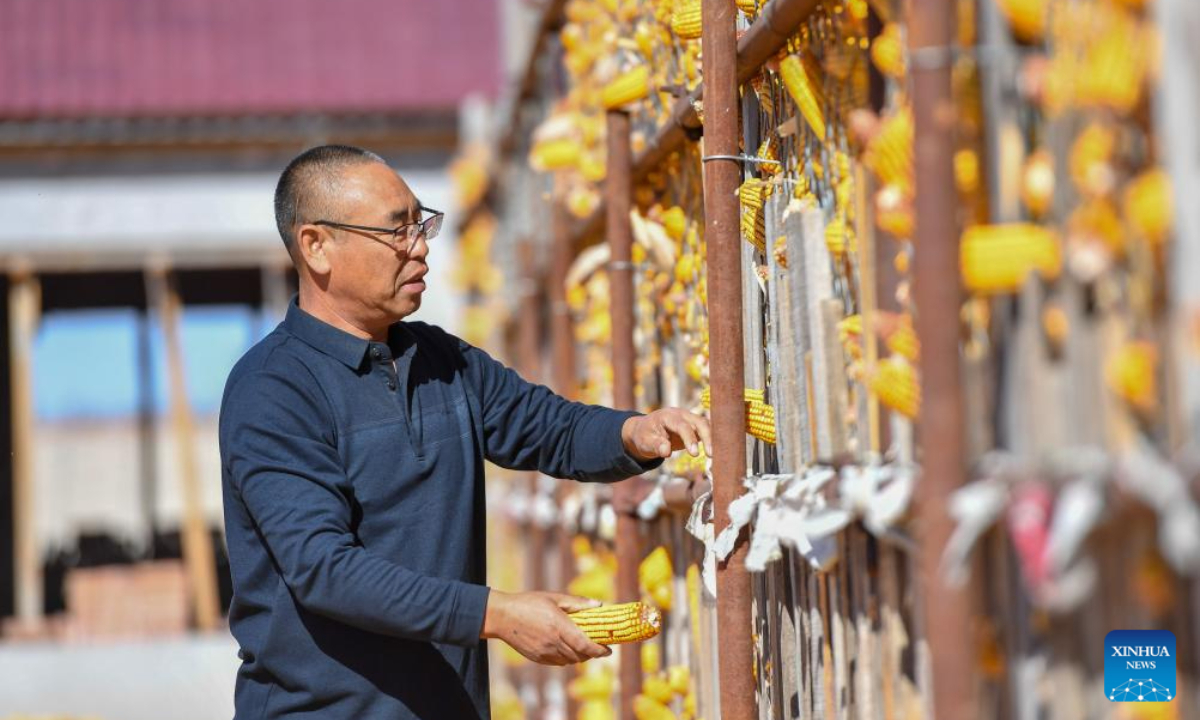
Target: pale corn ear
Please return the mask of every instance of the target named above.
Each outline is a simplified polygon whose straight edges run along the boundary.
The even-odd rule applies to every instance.
[[[632,602],[587,609],[568,615],[594,643],[605,645],[642,641],[657,636],[661,630],[661,615],[656,608],[641,602]]]
[[[616,109],[645,98],[649,95],[650,82],[649,77],[649,66],[642,64],[620,74],[604,87],[601,94],[603,106],[607,109]]]
[[[785,87],[795,102],[805,120],[818,138],[824,139],[826,128],[824,113],[825,100],[823,91],[814,77],[810,75],[802,59],[795,55],[789,55],[781,61],[779,71]]]
[[[919,416],[921,401],[920,387],[915,368],[903,356],[895,355],[880,361],[870,383],[870,390],[884,406],[911,419],[915,419]]]
[[[972,226],[962,236],[960,250],[961,273],[964,286],[971,292],[985,294],[1016,292],[1030,272],[1036,272],[1047,280],[1053,280],[1060,274],[1062,265],[1062,250],[1056,234],[1047,228],[1029,223]]]

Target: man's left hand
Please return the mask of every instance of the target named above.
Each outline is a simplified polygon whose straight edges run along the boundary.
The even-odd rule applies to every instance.
[[[668,457],[676,450],[687,449],[692,456],[698,456],[700,442],[708,452],[711,447],[710,425],[706,418],[678,408],[664,408],[642,416],[635,416],[627,419],[622,428],[622,439],[627,452],[635,458],[643,462]]]

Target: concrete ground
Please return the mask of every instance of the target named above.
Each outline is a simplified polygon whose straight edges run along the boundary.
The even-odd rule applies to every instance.
[[[26,643],[0,644],[0,720],[14,716],[66,716],[91,720],[227,720],[233,716],[233,690],[235,673],[238,665],[237,646],[226,630],[216,634],[147,641],[96,644]]]

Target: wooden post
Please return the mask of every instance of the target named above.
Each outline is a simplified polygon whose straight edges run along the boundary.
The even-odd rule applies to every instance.
[[[182,551],[190,585],[190,594],[197,627],[204,632],[216,629],[221,620],[213,548],[201,505],[200,488],[194,445],[194,424],[186,387],[183,356],[179,332],[180,301],[173,277],[165,268],[153,268],[146,271],[148,305],[158,310],[167,358],[171,424],[181,481],[183,505]]]
[[[32,382],[32,357],[34,340],[41,313],[41,296],[39,279],[30,270],[19,270],[11,274],[9,288],[10,368],[12,405],[13,461],[13,514],[16,596],[16,617],[22,623],[35,625],[43,614],[42,571],[41,559],[37,541],[36,510],[34,479],[34,412]]]

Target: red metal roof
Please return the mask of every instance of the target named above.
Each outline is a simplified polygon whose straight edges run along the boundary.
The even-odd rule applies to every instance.
[[[501,80],[496,0],[104,0],[1,0],[0,5],[0,118],[112,117],[398,111],[448,108],[470,92],[495,93]]]

